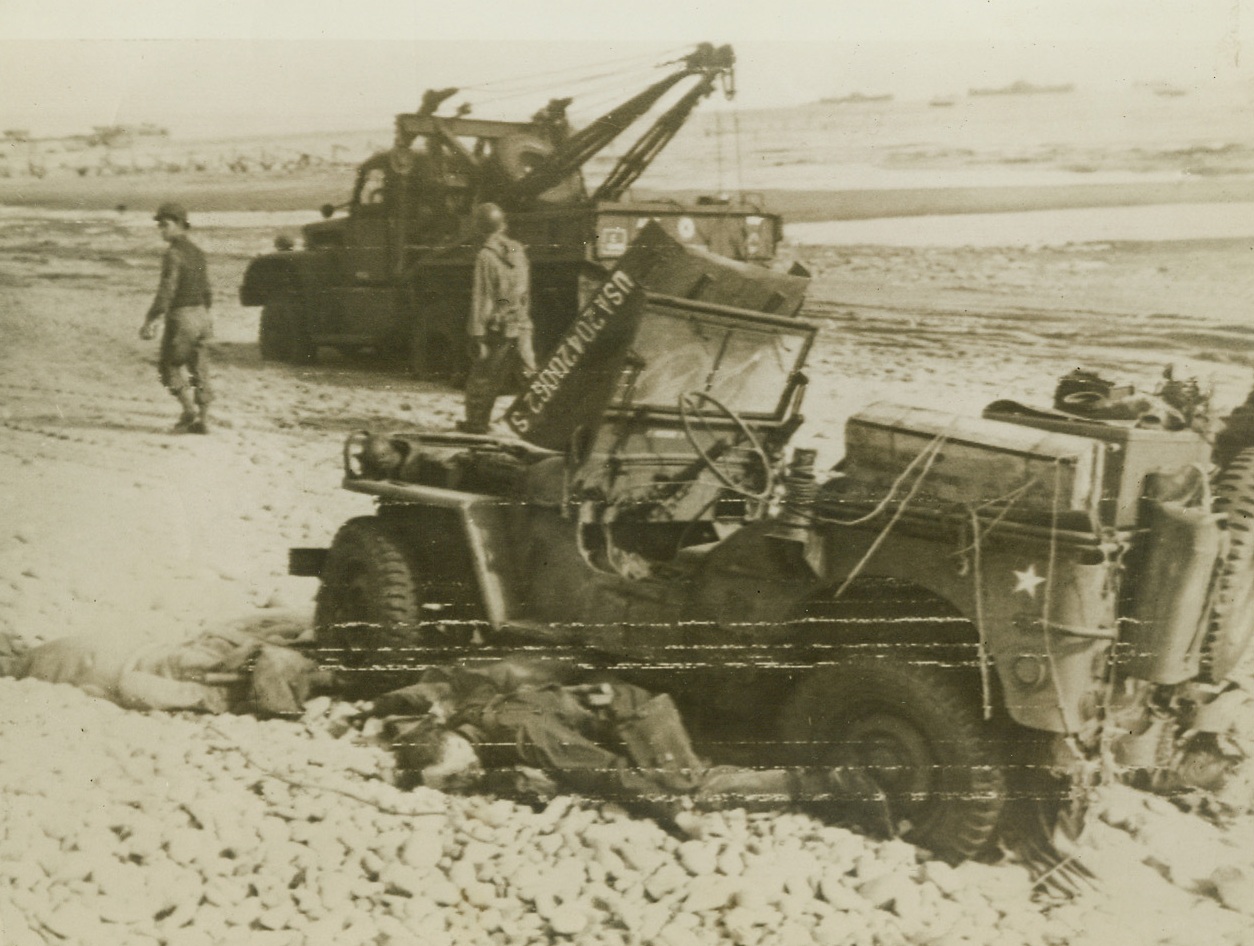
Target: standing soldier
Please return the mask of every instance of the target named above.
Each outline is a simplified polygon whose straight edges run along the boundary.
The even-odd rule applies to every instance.
[[[505,235],[506,220],[503,211],[496,204],[486,203],[476,207],[473,220],[476,232],[483,240],[475,262],[471,308],[467,326],[472,362],[465,388],[465,420],[456,426],[463,433],[487,434],[495,401],[499,395],[526,381],[535,371],[532,337],[533,328],[529,313],[530,277],[525,247]]]
[[[212,398],[206,342],[212,337],[211,298],[205,256],[188,238],[189,223],[186,208],[168,201],[159,207],[155,216],[162,238],[169,245],[163,260],[161,279],[155,299],[140,330],[140,337],[147,340],[156,336],[156,323],[164,317],[165,323],[161,344],[159,367],[161,381],[182,404],[182,415],[174,428],[176,432],[208,433],[208,409]]]

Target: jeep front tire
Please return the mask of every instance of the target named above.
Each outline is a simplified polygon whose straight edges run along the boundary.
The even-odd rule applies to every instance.
[[[360,517],[348,521],[337,532],[327,556],[316,601],[314,624],[319,647],[337,649],[346,665],[360,667],[363,663],[390,662],[392,649],[410,644],[417,633],[420,611],[420,598],[412,561],[396,535],[375,517]]]

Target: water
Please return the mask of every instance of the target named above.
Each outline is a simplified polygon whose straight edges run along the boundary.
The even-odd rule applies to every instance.
[[[1074,243],[1254,238],[1254,202],[1190,203],[1119,207],[1078,208],[1013,212],[920,216],[786,224],[785,236],[794,243],[814,245],[875,245],[909,247],[924,246],[1048,246]]]
[[[1254,238],[1254,202],[1196,203],[898,217],[786,224],[785,237],[793,243],[811,245],[949,246],[1048,246],[1074,243]],[[106,211],[64,210],[0,205],[0,223],[37,220],[120,225],[127,229],[148,229],[153,225],[148,211]],[[192,221],[197,230],[293,229],[320,218],[312,211],[235,211],[196,213]]]
[[[107,222],[129,229],[143,228],[150,229],[154,226],[151,210],[96,210],[62,209],[0,205],[0,224],[8,221],[43,220],[97,224]],[[193,229],[272,229],[293,228],[322,219],[315,210],[297,210],[293,211],[211,211],[190,213]]]

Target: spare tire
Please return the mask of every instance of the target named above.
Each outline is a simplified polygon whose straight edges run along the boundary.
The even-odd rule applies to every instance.
[[[526,133],[520,133],[501,138],[495,143],[493,156],[497,170],[508,183],[515,183],[522,180],[550,158],[556,149],[550,142],[538,136]],[[560,181],[551,188],[538,196],[540,201],[556,203],[568,202],[580,199],[583,195],[583,181],[577,170]]]
[[[1227,513],[1229,548],[1220,565],[1210,609],[1201,657],[1202,674],[1209,682],[1218,683],[1228,679],[1254,638],[1254,448],[1246,448],[1238,453],[1231,463],[1220,472],[1214,483],[1214,511]]]
[[[535,135],[520,133],[501,138],[495,144],[494,155],[497,166],[503,175],[511,181],[519,181],[552,155],[554,148],[549,142]]]

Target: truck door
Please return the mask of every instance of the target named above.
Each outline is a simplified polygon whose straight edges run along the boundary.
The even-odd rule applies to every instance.
[[[392,179],[385,163],[368,162],[360,170],[351,205],[344,250],[345,256],[344,264],[349,284],[357,286],[382,284],[389,281],[391,270],[390,244]]]

